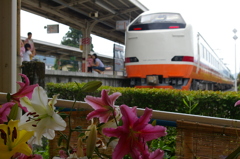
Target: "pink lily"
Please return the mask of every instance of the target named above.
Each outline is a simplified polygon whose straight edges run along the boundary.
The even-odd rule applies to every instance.
[[[113,94],[108,96],[108,91],[106,90],[102,90],[101,95],[101,97],[86,96],[86,97],[84,100],[95,110],[91,112],[87,115],[87,120],[90,120],[95,117],[98,117],[100,121],[100,123],[106,123],[110,117],[114,115],[115,116],[117,115],[116,107],[114,105],[116,100],[120,95],[121,97],[121,93],[118,92],[114,93]],[[114,114],[113,113],[114,111]]]
[[[25,83],[23,82],[17,82],[20,86],[20,88],[17,93],[11,95],[11,99],[16,102],[20,105],[20,98],[25,97],[23,96],[27,96],[30,100],[32,97],[32,93],[34,89],[34,88],[38,86],[38,84],[30,85],[28,84],[30,84],[29,80],[27,76],[23,74],[19,74],[24,78]]]
[[[20,98],[21,98],[25,96],[29,97],[31,100],[32,96],[32,93],[34,89],[34,88],[38,86],[38,84],[33,85],[29,85],[29,80],[27,76],[23,74],[19,74],[24,78],[25,82],[26,83],[22,82],[17,82],[20,86],[20,88],[17,93],[11,95],[11,101],[7,103],[3,104],[8,106],[8,108],[11,108],[16,102],[20,108],[26,112],[28,111],[26,107],[23,107],[20,103]]]
[[[162,126],[154,126],[148,123],[152,114],[152,109],[146,108],[143,115],[139,118],[137,117],[136,108],[136,107],[131,108],[126,105],[119,106],[121,110],[123,125],[116,128],[107,128],[103,129],[103,133],[107,136],[112,137],[118,137],[119,141],[117,145],[114,150],[112,158],[117,159],[122,159],[125,155],[130,154],[133,159],[139,159],[141,154],[142,159],[149,159],[149,153],[147,150],[147,146],[146,142],[166,135],[166,128]]]
[[[4,124],[3,123],[8,121],[8,118],[7,117],[9,114],[13,105],[16,103],[12,102],[7,102],[9,103],[4,103],[0,108],[0,124]]]
[[[141,156],[140,152],[137,152],[137,153],[139,157],[139,159],[162,159],[164,156],[164,151],[159,149],[156,150],[152,152],[149,152],[147,144],[145,148],[145,149],[142,154]]]
[[[240,100],[238,100],[235,104],[234,106],[236,106],[240,105]]]

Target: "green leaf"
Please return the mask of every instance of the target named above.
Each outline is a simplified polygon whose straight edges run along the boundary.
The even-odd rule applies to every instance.
[[[189,107],[187,101],[186,103],[185,99],[183,99],[184,104],[188,107]]]
[[[65,138],[63,137],[65,136],[61,135],[58,140],[57,145],[60,146],[61,146],[62,140]]]
[[[80,137],[84,137],[85,135],[85,133],[81,133],[77,136]]]
[[[59,113],[60,116],[64,119],[69,116],[69,114],[63,113]]]
[[[6,97],[8,102],[12,99],[11,98],[10,92],[9,94],[8,92]]]
[[[9,116],[8,117],[10,121],[12,118],[12,120],[16,120],[18,113],[18,108],[19,108],[17,103],[13,105],[10,112]]]
[[[227,157],[226,159],[233,159],[237,158],[240,154],[240,146],[228,156]]]
[[[73,131],[80,132],[82,131],[82,127],[81,126],[77,126],[77,128],[76,126],[74,130],[73,128]]]

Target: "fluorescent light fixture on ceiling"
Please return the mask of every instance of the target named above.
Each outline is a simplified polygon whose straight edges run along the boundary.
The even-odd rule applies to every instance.
[[[95,0],[95,3],[106,10],[107,10],[113,14],[117,13],[116,12],[108,6],[105,6],[107,5],[97,0]]]

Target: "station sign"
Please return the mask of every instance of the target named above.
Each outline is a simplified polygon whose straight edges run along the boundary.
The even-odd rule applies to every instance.
[[[126,30],[126,29],[130,22],[130,20],[119,20],[121,21],[116,21],[116,30]]]
[[[50,33],[59,33],[59,24],[56,24],[52,25],[47,25],[47,26],[46,29],[47,27],[47,31],[48,35]]]
[[[114,62],[114,71],[118,71],[123,72],[124,70],[124,60],[125,58],[124,47],[120,45],[114,44],[113,56]]]

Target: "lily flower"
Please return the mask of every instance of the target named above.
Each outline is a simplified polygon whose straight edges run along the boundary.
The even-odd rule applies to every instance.
[[[1,158],[8,159],[16,153],[18,153],[16,152],[22,153],[28,156],[32,154],[32,150],[31,149],[26,142],[32,137],[34,133],[24,130],[19,131],[18,128],[18,120],[10,120],[8,124],[9,125],[4,124],[0,124],[0,150]]]
[[[111,116],[116,116],[117,114],[116,108],[114,104],[115,104],[116,99],[120,96],[121,96],[121,93],[118,92],[114,93],[113,94],[108,96],[108,91],[106,90],[102,90],[101,95],[101,97],[86,96],[86,97],[84,100],[95,110],[91,112],[87,115],[87,120],[89,120],[95,117],[98,117],[100,121],[100,123],[106,123]]]
[[[236,106],[240,105],[240,100],[238,100],[235,104],[234,106]]]
[[[53,96],[53,97],[48,103],[48,98],[46,93],[42,87],[39,86],[34,88],[32,96],[32,99],[27,98],[29,97],[24,97],[20,99],[20,103],[30,111],[26,113],[20,118],[19,127],[21,129],[29,130],[34,131],[34,136],[37,139],[33,142],[38,145],[41,145],[41,140],[42,136],[47,137],[45,138],[52,140],[55,136],[55,130],[61,131],[65,130],[66,124],[66,123],[61,117],[55,110],[54,104],[56,104],[57,100],[57,95]]]
[[[33,90],[35,87],[39,86],[38,84],[30,85],[30,82],[27,76],[23,74],[20,74],[24,79],[25,82],[16,82],[19,84],[20,88],[17,93],[16,93],[12,95],[11,94],[11,99],[18,102],[20,101],[18,100],[22,97],[26,96],[31,99]]]
[[[16,103],[12,102],[7,102],[9,103],[5,103],[2,105],[0,105],[0,124],[4,124],[3,123],[8,121],[7,115],[8,116],[11,110],[11,107]]]
[[[121,105],[120,108],[122,115],[122,117],[123,125],[116,128],[107,128],[103,129],[103,133],[107,136],[112,137],[118,137],[119,141],[117,145],[114,150],[112,158],[117,159],[122,159],[125,155],[129,154],[131,155],[133,159],[137,159],[139,158],[139,154],[142,154],[143,158],[144,159],[146,158],[144,156],[148,155],[147,146],[146,142],[166,135],[166,128],[162,126],[154,126],[148,123],[152,114],[152,109],[146,108],[143,115],[139,119],[137,116],[136,107],[131,108],[126,105]]]
[[[26,112],[28,111],[27,109],[20,104],[20,98],[24,97],[25,96],[26,96],[31,99],[32,97],[32,93],[34,88],[38,86],[38,84],[30,85],[28,84],[30,84],[29,80],[27,76],[23,74],[19,74],[24,78],[25,83],[23,82],[16,82],[19,84],[20,88],[17,92],[11,95],[10,96],[11,101],[7,103],[6,104],[10,107],[12,107],[16,102],[20,108]]]

